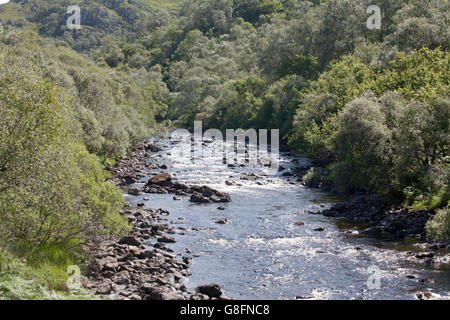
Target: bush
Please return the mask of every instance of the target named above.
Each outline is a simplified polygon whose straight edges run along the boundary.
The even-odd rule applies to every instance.
[[[366,190],[386,191],[381,187],[387,186],[391,179],[390,168],[390,160],[392,157],[392,134],[390,129],[386,125],[384,115],[379,104],[369,97],[362,97],[354,100],[347,106],[339,117],[339,128],[336,134],[336,146],[338,162],[334,167],[333,172],[336,184],[338,188],[344,191],[361,189]]]
[[[16,66],[12,60],[0,63],[0,126],[5,129],[0,132],[0,242],[3,247],[21,256],[46,257],[50,248],[54,247],[70,249],[75,254],[85,240],[92,240],[103,234],[120,234],[128,230],[127,222],[120,216],[119,211],[123,205],[123,199],[120,191],[112,184],[105,181],[106,176],[96,156],[89,154],[84,146],[75,140],[68,129],[72,128],[73,116],[63,101],[65,96],[57,87],[40,77],[31,65]]]
[[[302,177],[302,181],[304,185],[310,187],[317,188],[321,186],[325,177],[323,168],[319,168],[313,167],[308,170],[307,174]]]
[[[450,112],[450,106],[445,99],[437,99],[431,106],[414,100],[408,101],[399,94],[389,92],[379,99],[369,95],[354,100],[345,107],[338,117],[336,132],[331,136],[337,155],[337,159],[333,169],[333,178],[338,187],[342,190],[365,190],[393,196],[407,201],[411,204],[417,203],[429,208],[440,207],[446,204],[446,197],[450,175],[446,158],[448,149],[449,133],[448,112]]]
[[[435,240],[445,240],[450,239],[450,209],[447,205],[445,208],[438,210],[435,217],[427,223],[426,227],[427,235],[430,239]]]
[[[3,29],[0,24],[0,40],[5,57],[15,57],[9,63],[13,65],[31,64],[42,73],[43,77],[63,88],[66,94],[65,103],[74,114],[77,121],[73,121],[69,124],[74,127],[81,127],[82,131],[80,136],[90,152],[94,153],[102,157],[116,159],[121,156],[125,156],[131,145],[139,140],[147,138],[156,131],[155,114],[166,107],[168,92],[163,81],[161,69],[155,68],[148,70],[129,72],[123,68],[112,69],[107,66],[97,65],[87,57],[81,55],[51,39],[39,38],[34,32]],[[118,51],[118,47],[113,46],[112,50]]]

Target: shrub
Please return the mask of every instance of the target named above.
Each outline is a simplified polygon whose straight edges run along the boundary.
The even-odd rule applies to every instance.
[[[430,239],[435,240],[445,240],[450,239],[450,209],[447,205],[445,208],[438,210],[435,217],[427,223],[426,227],[427,235]]]
[[[0,65],[0,126],[5,129],[0,131],[0,244],[16,254],[27,256],[47,256],[47,248],[56,247],[70,249],[81,246],[85,240],[92,240],[103,234],[120,234],[129,229],[127,223],[119,214],[119,210],[123,205],[123,199],[120,191],[112,184],[105,181],[106,176],[96,156],[89,154],[84,146],[75,140],[69,130],[74,117],[65,104],[59,88],[41,78],[31,65],[16,66],[12,61],[3,61]]]
[[[339,128],[336,134],[336,146],[338,162],[334,167],[334,175],[337,186],[340,190],[369,189],[383,191],[382,186],[386,186],[389,182],[391,178],[390,169],[390,161],[392,154],[392,135],[391,130],[385,125],[385,117],[379,104],[369,97],[360,97],[349,103],[342,113],[339,118]]]
[[[324,172],[323,168],[319,168],[313,167],[308,170],[308,172],[302,178],[302,182],[303,182],[305,186],[317,188],[320,187],[323,182],[324,178]]]

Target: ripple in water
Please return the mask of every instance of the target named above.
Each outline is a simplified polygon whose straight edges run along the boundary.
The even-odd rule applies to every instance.
[[[244,175],[261,172],[256,165],[234,168],[218,163],[220,159],[212,157],[195,162],[177,157],[172,146],[160,152],[163,156],[161,160],[169,165],[168,172],[181,182],[189,184],[205,184],[221,191],[230,193],[233,201],[225,205],[225,211],[217,210],[218,204],[192,204],[185,198],[181,201],[172,201],[172,195],[144,195],[151,199],[147,203],[149,207],[166,209],[170,211],[170,220],[177,221],[173,226],[175,230],[181,226],[187,229],[184,235],[175,235],[178,242],[170,245],[176,252],[184,254],[189,250],[193,258],[191,269],[192,275],[186,284],[190,289],[202,284],[215,282],[221,285],[227,296],[238,299],[412,299],[416,293],[431,291],[430,298],[448,298],[450,287],[450,271],[448,255],[439,259],[448,262],[440,267],[428,266],[406,254],[407,250],[421,250],[401,243],[385,242],[352,236],[343,231],[353,226],[343,226],[341,222],[318,215],[304,214],[305,210],[318,211],[320,205],[327,207],[334,198],[331,194],[305,188],[298,183],[292,184],[295,178],[282,176],[282,171],[276,176],[265,176],[253,181],[241,179]],[[378,266],[381,276],[380,289],[369,290],[367,286],[371,266]],[[305,160],[282,155],[282,166],[288,170]],[[233,223],[221,225],[214,223],[221,218],[229,218]],[[132,203],[141,202],[144,196],[127,196]],[[188,143],[184,142],[174,146],[188,152]],[[313,230],[320,227],[325,230],[321,232]],[[415,275],[413,280],[406,275]]]

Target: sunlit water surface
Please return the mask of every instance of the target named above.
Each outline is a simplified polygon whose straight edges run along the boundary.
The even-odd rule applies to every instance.
[[[357,227],[344,221],[306,213],[328,207],[337,200],[334,196],[318,190],[306,188],[299,184],[294,177],[283,177],[281,172],[274,176],[267,176],[254,181],[240,180],[243,175],[253,172],[260,172],[261,166],[249,165],[242,168],[229,168],[212,156],[194,161],[179,156],[179,151],[190,152],[190,141],[172,145],[166,140],[164,150],[155,155],[160,163],[166,163],[169,167],[167,171],[178,181],[188,184],[206,185],[231,195],[233,202],[225,204],[225,211],[218,210],[219,204],[197,204],[189,202],[189,196],[180,201],[173,200],[173,195],[157,195],[127,196],[131,203],[145,202],[147,207],[169,209],[168,223],[172,222],[177,243],[169,245],[176,253],[192,257],[191,276],[185,284],[190,288],[207,283],[218,283],[230,298],[241,299],[414,299],[416,293],[432,291],[432,297],[443,298],[450,296],[450,271],[448,255],[439,259],[448,261],[441,266],[430,266],[410,255],[407,251],[421,251],[420,245],[369,239],[357,235]],[[380,269],[380,288],[370,290],[367,284],[369,277],[374,275],[373,266]],[[281,154],[282,166],[288,169],[305,161],[289,155]],[[221,225],[215,222],[226,217],[233,223]],[[233,181],[241,185],[228,186],[225,181]],[[163,171],[154,169],[149,175],[153,175]],[[322,232],[313,230],[320,227],[325,228]],[[412,280],[406,276],[416,276]],[[151,200],[144,201],[145,196]]]

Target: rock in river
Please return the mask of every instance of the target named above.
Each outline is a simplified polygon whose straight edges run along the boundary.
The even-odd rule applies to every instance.
[[[162,236],[164,237],[159,237],[157,240],[158,242],[163,243],[174,243],[176,242],[175,238],[167,236]]]
[[[128,194],[133,195],[141,195],[142,193],[140,189],[136,187],[132,187],[134,188],[130,188],[128,191]]]
[[[147,185],[152,185],[167,186],[171,185],[172,176],[168,173],[162,173],[157,175],[148,181]]]
[[[207,295],[208,296],[211,298],[218,298],[222,295],[222,291],[219,285],[214,283],[212,284],[202,285],[197,287],[196,290],[196,292]]]
[[[191,188],[190,188],[193,192],[192,196],[191,194],[190,202],[205,203],[218,203],[231,202],[231,198],[229,194],[223,193],[206,186],[191,186]]]
[[[227,218],[222,218],[224,219],[221,219],[215,222],[218,224],[231,224],[232,222],[231,220]]]

